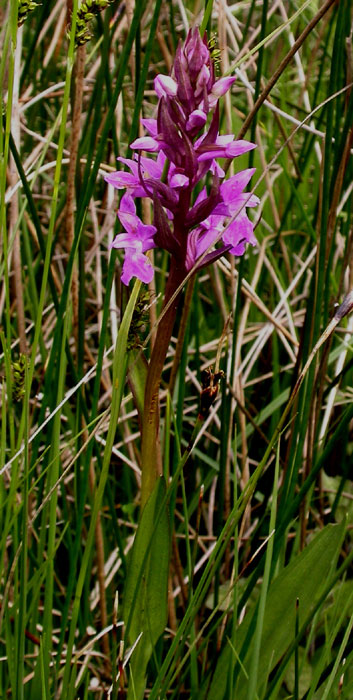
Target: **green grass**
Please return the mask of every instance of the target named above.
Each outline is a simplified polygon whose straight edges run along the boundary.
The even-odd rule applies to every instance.
[[[91,40],[82,50],[75,47],[75,20],[79,4],[74,0],[71,29],[67,27],[65,2],[38,4],[18,29],[19,1],[1,3],[0,259],[1,389],[0,497],[0,696],[30,699],[128,697],[267,700],[290,698],[313,700],[353,698],[352,593],[352,379],[352,318],[348,313],[328,336],[321,337],[352,285],[352,201],[353,91],[350,84],[352,7],[348,0],[333,3],[316,24],[313,20],[324,5],[316,0],[272,3],[156,2],[137,2],[134,13],[114,0],[90,21]],[[133,311],[144,285],[125,287],[120,283],[122,256],[108,247],[119,228],[117,200],[103,178],[139,134],[139,118],[154,115],[153,79],[158,72],[167,73],[178,43],[195,23],[215,34],[221,57],[220,72],[238,74],[229,99],[221,101],[222,132],[240,134],[249,114],[245,138],[256,141],[257,149],[236,161],[235,168],[257,167],[251,184],[262,203],[255,216],[258,245],[238,260],[223,258],[200,272],[188,292],[190,307],[184,330],[181,303],[167,359],[160,396],[160,423],[165,477],[142,520],[139,511],[141,472],[140,406],[145,370],[168,275],[168,256],[155,250],[155,284],[140,323]],[[216,401],[203,425],[198,420],[202,369],[215,366],[217,356],[224,375]],[[309,27],[299,49],[278,75],[264,104],[252,110],[296,40]],[[157,589],[164,576],[169,588],[167,623]],[[83,86],[81,117],[73,121],[73,110]],[[174,355],[179,357],[171,395],[168,390]],[[70,152],[77,137],[77,154],[70,167]],[[131,559],[132,542],[140,521],[139,536]],[[70,214],[68,200],[74,194],[74,211]],[[140,609],[143,641],[138,638]],[[150,655],[143,644],[152,638]]]

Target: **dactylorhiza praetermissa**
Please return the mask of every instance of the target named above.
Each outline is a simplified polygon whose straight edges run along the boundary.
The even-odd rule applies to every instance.
[[[130,145],[135,154],[133,159],[118,158],[131,172],[118,171],[106,176],[106,181],[116,188],[127,189],[120,202],[118,216],[124,230],[113,241],[113,247],[126,250],[121,281],[127,285],[134,276],[147,283],[153,279],[154,270],[146,252],[154,247],[169,251],[172,257],[171,266],[178,266],[180,280],[192,267],[204,266],[228,252],[236,256],[243,255],[247,243],[256,244],[252,225],[245,208],[257,206],[259,198],[244,191],[255,170],[246,169],[227,179],[217,158],[233,158],[253,149],[255,145],[247,141],[235,139],[233,135],[220,135],[218,102],[235,81],[235,76],[215,79],[214,68],[206,38],[201,39],[198,28],[191,29],[183,46],[178,45],[171,76],[157,75],[153,85],[158,98],[157,119],[141,119],[148,135],[137,139]],[[136,216],[135,197],[149,197],[153,202],[153,225],[146,225]],[[193,202],[194,188],[210,173],[207,189],[205,184]],[[150,157],[142,156],[141,151],[151,153]]]

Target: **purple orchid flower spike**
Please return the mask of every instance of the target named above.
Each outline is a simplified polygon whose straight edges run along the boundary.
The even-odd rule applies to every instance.
[[[244,170],[227,179],[219,159],[233,159],[255,148],[254,144],[244,140],[236,140],[232,134],[219,134],[219,115],[218,100],[232,87],[235,76],[215,79],[215,72],[206,37],[202,38],[196,26],[190,30],[184,44],[178,45],[171,75],[157,75],[153,84],[158,98],[157,119],[141,119],[148,134],[137,139],[130,145],[134,155],[132,159],[119,158],[120,163],[128,167],[129,171],[117,171],[106,176],[105,180],[117,189],[125,189],[126,193],[121,200],[118,216],[126,231],[115,238],[113,246],[126,250],[121,280],[127,285],[134,275],[144,282],[149,282],[153,275],[152,265],[145,254],[150,248],[159,247],[168,251],[172,257],[171,265],[179,270],[178,276],[181,280],[189,270],[208,264],[227,252],[237,256],[244,254],[247,244],[256,245],[252,222],[245,211],[259,204],[259,198],[244,191],[254,173],[253,169]],[[145,226],[137,216],[134,201],[135,197],[147,197],[153,201],[154,226]],[[207,176],[207,184],[195,200],[194,187]]]
[[[215,78],[215,72],[206,37],[201,37],[197,27],[188,32],[185,44],[179,44],[170,75],[157,75],[154,86],[158,102],[155,119],[142,119],[146,135],[136,139],[130,146],[134,156],[118,161],[128,169],[109,174],[105,179],[116,189],[124,191],[117,214],[124,231],[114,239],[113,246],[125,251],[121,281],[127,285],[134,276],[148,284],[153,278],[153,268],[147,252],[154,248],[164,249],[170,256],[170,265],[165,288],[162,313],[159,319],[155,340],[148,365],[141,422],[142,430],[141,457],[142,474],[141,487],[141,506],[145,505],[153,490],[158,474],[162,474],[162,461],[159,451],[159,407],[158,396],[163,368],[174,326],[182,287],[186,277],[225,254],[242,255],[248,244],[256,245],[252,222],[247,213],[249,209],[258,205],[258,197],[245,191],[253,173],[253,169],[244,170],[227,179],[219,159],[233,159],[250,151],[255,145],[247,141],[235,139],[232,134],[220,134],[219,113],[219,100],[233,85],[235,77]],[[137,216],[134,200],[139,197],[151,199],[153,209],[153,226],[146,226]]]

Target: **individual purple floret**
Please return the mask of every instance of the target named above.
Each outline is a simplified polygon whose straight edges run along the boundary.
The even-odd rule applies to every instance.
[[[177,266],[181,274],[210,263],[228,251],[236,256],[243,255],[247,243],[256,244],[252,225],[245,208],[255,206],[260,202],[257,197],[243,191],[253,175],[254,169],[244,170],[227,179],[217,159],[222,158],[232,159],[249,151],[256,146],[252,143],[219,133],[219,113],[218,100],[233,84],[235,77],[215,78],[214,69],[206,38],[201,38],[198,28],[191,29],[183,46],[179,43],[170,77],[160,74],[155,78],[154,87],[158,98],[157,119],[141,119],[148,135],[136,139],[131,145],[133,155],[132,159],[118,158],[131,172],[119,171],[106,176],[105,180],[117,189],[126,189],[117,214],[125,231],[114,238],[113,247],[125,249],[125,257],[121,279],[127,285],[134,276],[147,283],[153,278],[153,268],[145,252],[154,247],[165,249],[173,256],[172,264]],[[133,199],[138,197],[149,197],[153,202],[154,217],[153,226],[145,226],[137,216]],[[206,183],[195,200],[194,187],[206,178]],[[152,155],[143,156],[142,151]]]
[[[121,279],[124,284],[128,285],[132,277],[136,276],[142,281],[146,283],[150,282],[153,277],[153,267],[145,252],[155,247],[153,237],[156,232],[156,227],[149,225],[145,225],[136,214],[136,209],[132,196],[126,193],[122,197],[118,214],[122,226],[126,229],[126,233],[120,234],[113,240],[112,247],[125,249],[125,259]]]

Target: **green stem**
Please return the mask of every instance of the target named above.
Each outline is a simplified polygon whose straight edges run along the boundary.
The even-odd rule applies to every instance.
[[[142,472],[141,495],[141,508],[142,510],[153,490],[156,479],[162,472],[162,464],[160,452],[159,433],[159,405],[158,396],[162,373],[174,325],[180,294],[173,298],[185,275],[185,270],[174,264],[171,268],[166,287],[164,305],[165,312],[161,316],[152,352],[147,375],[145,391],[143,420],[142,427]]]

